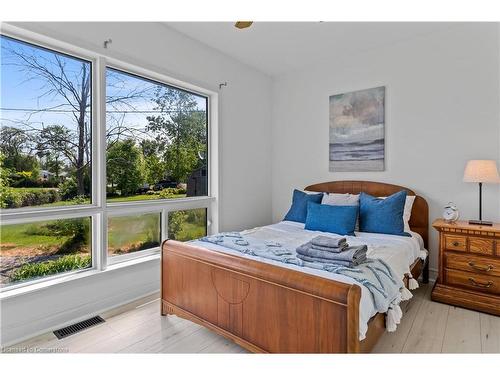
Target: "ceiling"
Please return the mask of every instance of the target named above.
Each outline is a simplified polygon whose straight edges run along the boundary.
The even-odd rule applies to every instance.
[[[167,26],[222,52],[271,76],[281,75],[291,71],[303,68],[316,62],[336,56],[340,57],[382,47],[397,42],[450,27],[451,23],[420,23],[358,22],[254,22],[250,28],[240,30],[234,27],[234,23],[226,22],[167,22]]]

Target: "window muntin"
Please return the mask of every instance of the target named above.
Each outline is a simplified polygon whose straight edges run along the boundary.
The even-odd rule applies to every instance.
[[[169,199],[208,195],[208,176],[207,171],[208,141],[207,130],[208,98],[172,86],[108,67],[106,71],[106,117],[107,199],[108,203],[157,199]]]
[[[112,216],[108,218],[108,257],[110,257],[127,254],[158,247],[160,246],[161,238],[161,217],[160,213],[146,213],[148,214]]]
[[[7,209],[34,206],[53,207],[91,203],[92,183],[92,62],[2,35],[0,38],[2,51],[1,56],[1,86],[0,145],[1,191],[0,206]]]
[[[0,286],[3,287],[66,272],[84,269],[92,267],[92,258],[91,217],[86,217],[76,218],[48,220],[11,224],[2,224],[0,228]]]
[[[173,211],[168,212],[168,238],[180,241],[187,241],[202,237],[207,235],[207,209],[205,208]]]

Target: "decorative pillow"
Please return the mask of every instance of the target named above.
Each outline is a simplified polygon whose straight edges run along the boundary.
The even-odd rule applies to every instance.
[[[409,196],[407,195],[406,197],[403,216],[404,224],[404,231],[406,232],[410,232],[411,230],[409,224],[410,219],[411,217],[412,207],[414,203],[416,196]],[[387,197],[381,197],[380,198],[384,199]]]
[[[306,230],[320,231],[334,233],[342,235],[346,235],[355,236],[354,231],[358,213],[358,206],[342,206],[328,205],[309,202],[307,208],[308,206],[305,228]]]
[[[309,202],[320,203],[323,197],[323,193],[315,194],[309,194],[305,192],[295,189],[293,193],[292,201],[292,205],[289,210],[284,219],[285,220],[298,222],[305,223],[307,214],[307,203]]]
[[[403,216],[406,199],[406,191],[400,191],[384,199],[378,198],[365,193],[360,193],[360,231],[367,232],[389,234],[403,236],[410,236],[410,234],[405,232]]]
[[[322,204],[330,205],[345,206],[354,206],[359,207],[359,194],[342,193],[325,193],[322,200]],[[359,231],[359,216],[356,222],[355,231]]]

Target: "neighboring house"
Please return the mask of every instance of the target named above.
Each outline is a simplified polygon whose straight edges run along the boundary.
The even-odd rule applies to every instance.
[[[55,174],[47,170],[40,170],[39,175],[39,179],[43,181],[47,181],[50,179],[55,177]]]
[[[207,181],[208,183],[207,174],[207,170],[205,166],[194,170],[188,178],[187,183],[187,191],[186,193],[187,197],[196,196],[204,196],[208,195],[208,190]]]
[[[48,181],[48,180],[56,178],[56,174],[47,170],[40,170],[39,175],[39,180],[44,181]],[[68,177],[68,173],[64,171],[63,170],[60,174],[59,172],[59,179],[61,182],[65,181]]]

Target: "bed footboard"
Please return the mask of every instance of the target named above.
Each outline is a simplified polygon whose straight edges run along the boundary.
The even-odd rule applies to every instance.
[[[359,332],[359,304],[361,292],[359,286],[346,284],[272,265],[227,254],[167,239],[162,245],[161,282],[162,314],[175,314],[211,329],[253,352],[288,353],[354,353],[360,351]]]

